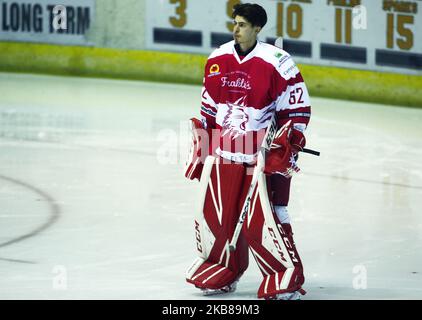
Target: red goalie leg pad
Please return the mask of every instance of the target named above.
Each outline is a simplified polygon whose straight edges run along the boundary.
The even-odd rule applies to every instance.
[[[304,281],[302,264],[294,243],[291,230],[290,225],[282,225],[279,220],[269,199],[269,193],[267,187],[267,180],[263,174],[258,181],[258,186],[252,198],[252,204],[251,209],[246,218],[244,225],[244,231],[254,257],[264,277],[261,285],[258,291],[258,298],[269,298],[279,293],[293,292],[300,289]]]
[[[190,278],[186,281],[193,284],[197,287],[207,289],[219,289],[227,285],[231,284],[241,276],[241,273],[233,271],[224,266],[220,264],[205,261],[199,268],[195,274]]]
[[[235,229],[240,213],[238,206],[239,202],[242,202],[243,189],[248,187],[250,183],[250,177],[246,175],[246,169],[242,164],[224,163],[221,158],[216,158],[208,181],[203,208],[203,214],[202,221],[197,222],[201,227],[197,236],[200,240],[199,248],[201,248],[200,260],[187,277],[187,281],[198,287],[203,288],[218,289],[230,284],[241,276],[248,266],[248,245],[242,234],[240,235],[235,252],[230,252],[229,245]]]
[[[279,272],[265,276],[259,288],[258,293],[258,298],[262,298],[269,299],[274,298],[277,294],[281,294],[301,290],[302,285],[304,281],[302,268],[294,267],[296,268],[289,268],[284,271]]]

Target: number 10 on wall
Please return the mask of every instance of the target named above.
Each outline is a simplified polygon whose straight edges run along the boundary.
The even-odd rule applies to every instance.
[[[284,3],[277,3],[277,36],[281,37],[288,36],[291,38],[298,38],[302,35],[303,31],[303,11],[301,6],[297,4],[291,4],[286,7]]]

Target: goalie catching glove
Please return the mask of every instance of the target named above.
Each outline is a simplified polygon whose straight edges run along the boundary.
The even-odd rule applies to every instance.
[[[289,179],[295,172],[299,172],[300,170],[296,163],[297,153],[302,150],[306,142],[305,138],[302,132],[294,128],[291,120],[290,120],[282,126],[277,132],[274,139],[269,152],[266,157],[264,173],[268,175],[275,174],[280,174]]]

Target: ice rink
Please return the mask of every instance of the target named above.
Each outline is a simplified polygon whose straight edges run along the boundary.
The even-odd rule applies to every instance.
[[[185,271],[196,257],[193,222],[198,196],[198,183],[183,178],[183,168],[189,141],[187,119],[199,115],[200,87],[142,82],[0,73],[0,299],[217,299],[204,297],[184,280]],[[301,172],[294,177],[289,208],[297,246],[305,267],[305,289],[309,293],[301,299],[422,299],[422,110],[317,98],[312,96],[312,118],[307,133],[307,147],[321,151],[321,157],[303,154],[298,162]],[[252,257],[249,267],[234,294],[216,297],[226,299],[254,299],[262,277]]]

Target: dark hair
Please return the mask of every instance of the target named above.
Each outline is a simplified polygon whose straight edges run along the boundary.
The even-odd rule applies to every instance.
[[[233,20],[236,16],[241,16],[243,17],[254,26],[264,27],[267,21],[267,16],[266,12],[264,8],[257,4],[246,3],[244,4],[238,4],[233,7],[234,11],[232,15]]]

